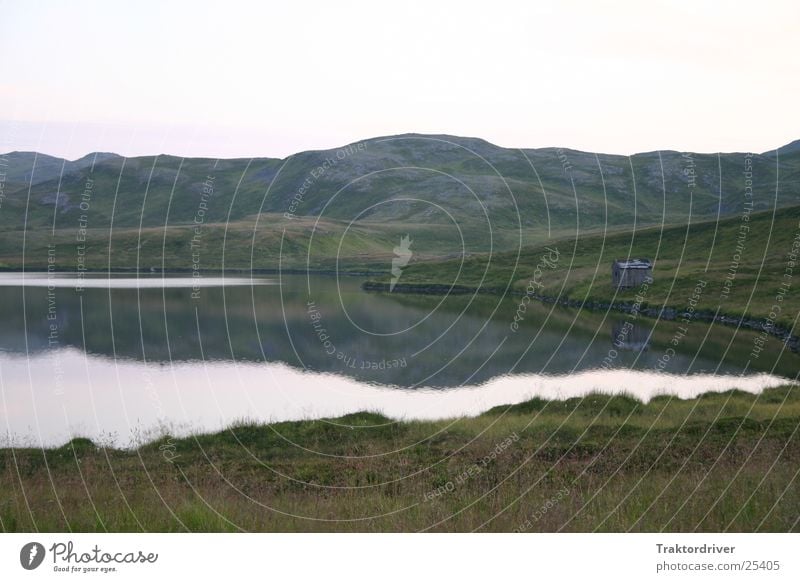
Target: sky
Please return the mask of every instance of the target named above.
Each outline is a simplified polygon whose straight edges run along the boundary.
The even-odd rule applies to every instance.
[[[781,2],[667,2],[489,1],[328,2],[80,1],[0,0],[0,152],[29,149],[73,159],[93,151],[113,151],[127,156],[162,153],[215,157],[284,157],[301,150],[331,148],[374,136],[414,132],[481,137],[504,147],[563,147],[622,154],[665,149],[688,151],[766,151],[800,138],[797,98],[800,93],[800,61],[797,57],[800,5],[796,0]]]

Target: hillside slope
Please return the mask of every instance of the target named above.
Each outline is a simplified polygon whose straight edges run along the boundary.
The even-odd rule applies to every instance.
[[[416,249],[423,255],[442,257],[515,248],[561,237],[643,225],[674,224],[740,214],[746,202],[756,211],[800,204],[800,151],[793,144],[766,154],[684,154],[672,151],[642,153],[627,157],[553,148],[523,150],[502,148],[476,138],[411,134],[370,139],[333,150],[302,152],[283,160],[266,158],[220,160],[166,156],[127,158],[107,153],[91,154],[72,162],[39,154],[17,152],[0,156],[4,181],[0,206],[0,231],[6,233],[0,246],[0,260],[7,266],[21,266],[24,243],[30,267],[41,266],[42,245],[49,236],[58,245],[71,245],[84,233],[104,257],[100,264],[107,265],[110,239],[113,265],[134,266],[118,253],[150,237],[154,229],[166,230],[167,246],[183,249],[189,242],[177,227],[193,227],[201,223],[215,245],[226,240],[225,231],[250,231],[250,239],[262,240],[254,254],[266,257],[258,266],[277,268],[275,239],[282,223],[319,217],[342,237],[352,223],[381,235],[367,244],[343,243],[346,257],[367,262],[378,245],[377,254],[390,256],[400,237],[412,231],[421,240]],[[237,245],[225,266],[248,268],[250,253],[241,253]],[[314,221],[287,227],[293,234],[302,231],[309,240]],[[337,253],[315,256],[313,263],[330,263]],[[146,255],[147,264],[161,265],[163,256]],[[295,239],[297,249],[307,251],[310,242]],[[221,259],[207,260],[206,268],[220,268]],[[164,265],[175,266],[168,252]]]
[[[703,221],[682,225],[617,230],[606,234],[591,234],[551,241],[547,246],[526,247],[521,251],[476,255],[460,260],[412,262],[403,272],[400,282],[404,284],[424,284],[459,285],[474,288],[507,289],[523,293],[532,280],[535,294],[587,302],[632,302],[644,291],[643,304],[654,306],[666,305],[685,310],[691,300],[697,309],[764,318],[774,311],[774,304],[780,304],[775,320],[791,329],[800,310],[800,284],[797,279],[797,262],[800,257],[800,205],[779,210],[748,213],[715,221]],[[650,286],[616,291],[611,284],[610,269],[612,260],[630,257],[650,258],[653,262],[653,282]],[[694,297],[699,282],[704,282],[698,297]]]

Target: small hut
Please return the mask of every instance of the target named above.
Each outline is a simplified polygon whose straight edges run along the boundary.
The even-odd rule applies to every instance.
[[[625,260],[615,260],[612,265],[612,286],[618,289],[625,289],[639,286],[646,282],[652,282],[652,262],[648,259],[627,259]]]

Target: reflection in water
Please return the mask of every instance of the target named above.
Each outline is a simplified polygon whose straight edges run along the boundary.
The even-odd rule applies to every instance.
[[[40,355],[30,361],[22,357],[6,359],[3,364],[7,420],[0,419],[0,428],[10,433],[17,444],[62,444],[74,435],[86,435],[122,446],[148,440],[164,430],[178,436],[192,433],[218,431],[245,419],[273,421],[336,417],[363,410],[379,411],[393,419],[437,419],[479,414],[495,406],[519,403],[532,397],[563,398],[585,395],[593,391],[634,393],[644,401],[659,394],[675,394],[688,398],[704,392],[740,388],[754,393],[786,382],[781,378],[762,374],[748,377],[699,375],[683,377],[641,371],[621,370],[606,372],[587,370],[571,376],[525,375],[500,376],[482,385],[439,390],[423,389],[412,391],[364,384],[342,375],[308,373],[282,364],[180,363],[172,365],[152,365],[87,356],[72,348],[57,355]],[[53,382],[53,375],[58,369],[65,379],[61,390]]]
[[[368,408],[396,417],[441,417],[477,413],[493,405],[517,402],[534,395],[556,397],[583,394],[590,390],[625,391],[645,399],[660,390],[684,396],[735,386],[754,391],[795,376],[800,358],[774,339],[747,379],[738,377],[752,345],[752,333],[718,326],[708,334],[708,326],[697,321],[675,346],[675,323],[638,320],[630,326],[602,314],[531,304],[518,331],[509,330],[517,305],[491,296],[431,297],[364,293],[357,278],[283,276],[276,285],[249,285],[218,287],[181,287],[171,283],[154,289],[106,280],[96,288],[0,286],[0,390],[4,400],[0,424],[21,438],[62,441],[72,432],[91,434],[114,432],[126,443],[132,427],[148,428],[161,424],[198,430],[220,429],[239,417],[269,420],[333,416]],[[614,349],[613,370],[602,369]]]
[[[637,352],[641,352],[648,349],[653,327],[641,321],[634,323],[629,320],[616,320],[613,325],[611,337],[612,343],[617,349]]]

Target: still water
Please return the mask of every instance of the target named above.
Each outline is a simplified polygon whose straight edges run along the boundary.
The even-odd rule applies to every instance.
[[[478,414],[494,406],[520,402],[535,396],[558,398],[584,395],[592,391],[625,392],[646,400],[660,393],[688,397],[704,392],[738,388],[752,392],[787,383],[800,371],[800,358],[773,339],[757,361],[743,370],[753,343],[754,333],[694,322],[682,331],[677,323],[566,309],[535,303],[529,305],[517,330],[511,327],[519,302],[487,296],[418,296],[365,293],[356,278],[292,275],[249,277],[76,277],[0,273],[0,430],[12,444],[57,445],[76,435],[124,447],[159,435],[214,431],[243,420],[269,421],[334,417],[361,410],[378,411],[392,418],[439,418]]]

